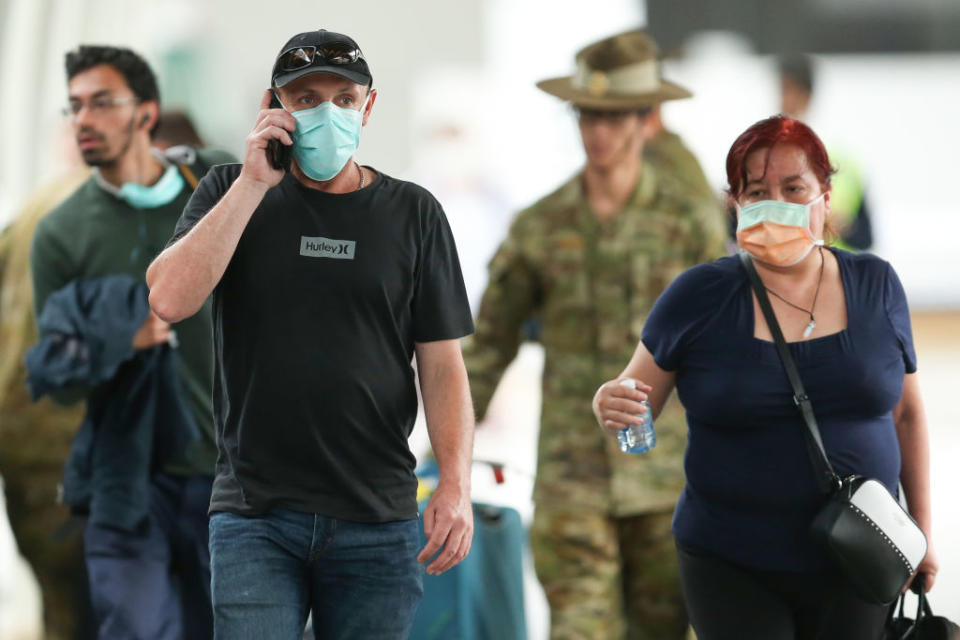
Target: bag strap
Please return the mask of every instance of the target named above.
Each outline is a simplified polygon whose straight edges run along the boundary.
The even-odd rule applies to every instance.
[[[904,614],[904,608],[906,595],[901,592],[900,596],[889,605],[884,627],[884,640],[909,640],[913,637],[912,635],[916,629],[919,618],[919,612],[916,619],[907,618]],[[898,631],[900,635],[893,635]]]
[[[933,617],[932,609],[926,597],[925,577],[925,573],[918,573],[914,579],[914,583],[917,588],[918,599],[917,608],[916,621],[919,623],[922,618]]]
[[[751,284],[774,340],[779,355],[794,392],[793,399],[801,414],[806,426],[804,433],[808,452],[820,488],[825,493],[831,493],[841,487],[841,480],[832,467],[823,446],[821,435],[813,411],[811,401],[806,393],[801,379],[772,308],[767,292],[748,254],[741,251],[740,258],[747,272]]]
[[[196,191],[199,181],[189,165],[185,164],[178,164],[178,168],[181,174],[192,190]]]

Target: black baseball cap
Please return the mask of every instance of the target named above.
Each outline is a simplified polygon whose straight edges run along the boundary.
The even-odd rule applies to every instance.
[[[366,86],[372,85],[372,75],[359,47],[353,39],[343,34],[321,29],[295,35],[281,48],[274,65],[271,78],[274,87],[282,87],[302,76],[320,72],[333,74]]]

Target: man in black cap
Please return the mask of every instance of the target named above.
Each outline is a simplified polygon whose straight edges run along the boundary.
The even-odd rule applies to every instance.
[[[297,638],[311,609],[317,638],[406,638],[422,591],[421,561],[435,575],[462,561],[470,547],[473,523],[468,488],[473,425],[472,408],[458,339],[474,330],[451,233],[439,203],[425,190],[358,163],[352,158],[377,96],[367,62],[357,44],[347,36],[323,30],[295,35],[280,51],[252,133],[248,136],[244,163],[214,167],[186,208],[168,247],[150,267],[151,305],[168,322],[190,316],[213,293],[216,365],[214,400],[220,454],[210,510],[212,589],[216,635],[225,638]],[[439,484],[422,516],[428,544],[420,550],[414,460],[406,443],[418,409],[411,360],[415,353],[431,442],[440,468]]]

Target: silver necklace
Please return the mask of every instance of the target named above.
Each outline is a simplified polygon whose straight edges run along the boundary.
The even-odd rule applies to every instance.
[[[818,247],[820,256],[820,267],[818,280],[812,304],[810,309],[806,309],[787,300],[769,288],[765,286],[766,291],[790,306],[794,308],[809,314],[810,320],[803,332],[803,338],[806,339],[811,335],[816,326],[816,322],[813,313],[822,282],[824,267],[824,260],[822,251],[822,247]]]
[[[355,165],[357,168],[360,175],[360,184],[357,190],[364,188],[365,184],[365,175],[362,168],[357,161],[354,161]]]

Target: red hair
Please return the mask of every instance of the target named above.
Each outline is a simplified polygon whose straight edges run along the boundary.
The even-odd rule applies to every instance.
[[[827,152],[822,142],[809,126],[798,120],[781,115],[777,115],[760,121],[751,126],[738,137],[731,147],[726,160],[726,169],[730,195],[735,199],[739,198],[743,191],[747,182],[746,159],[752,152],[762,149],[768,149],[778,144],[789,144],[798,147],[804,152],[810,167],[825,192],[831,185],[831,175],[836,171],[830,164]]]

